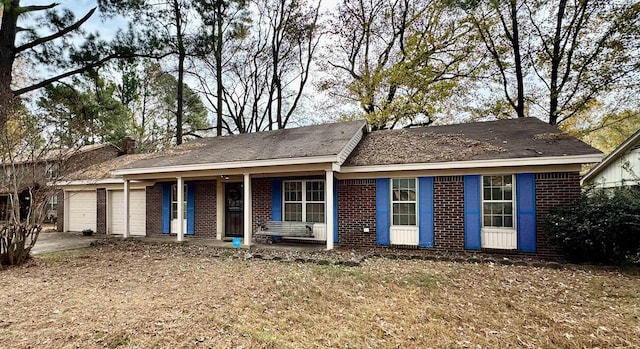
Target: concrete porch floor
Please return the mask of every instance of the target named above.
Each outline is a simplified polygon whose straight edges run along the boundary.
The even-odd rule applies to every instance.
[[[208,246],[216,248],[223,248],[234,249],[231,241],[219,240],[212,238],[190,237],[185,237],[184,242],[178,242],[175,235],[169,235],[165,236],[154,236],[150,237],[144,236],[132,236],[131,238],[147,242],[158,243],[184,243],[203,246]],[[277,243],[270,244],[262,243],[254,243],[249,246],[243,245],[238,249],[249,250],[270,250],[293,251],[308,252],[321,251],[327,249],[325,244],[281,242]],[[108,235],[114,237],[122,237],[117,235]]]

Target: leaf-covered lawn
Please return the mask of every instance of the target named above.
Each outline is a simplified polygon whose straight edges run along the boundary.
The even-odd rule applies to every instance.
[[[635,274],[584,267],[559,270],[529,267],[408,260],[368,259],[359,267],[350,267],[276,261],[237,259],[201,246],[151,245],[132,242],[115,242],[98,248],[41,256],[26,266],[0,271],[0,346],[15,348],[135,347],[140,348],[315,348],[338,347],[344,348],[517,347],[607,348],[640,346],[640,277]]]

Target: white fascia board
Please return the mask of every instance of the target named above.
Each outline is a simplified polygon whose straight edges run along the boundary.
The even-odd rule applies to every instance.
[[[193,165],[180,165],[161,167],[138,168],[132,169],[122,169],[113,171],[112,175],[117,176],[121,176],[141,174],[148,174],[172,172],[186,172],[191,171],[214,170],[259,167],[264,167],[288,165],[310,164],[321,163],[333,163],[337,162],[337,155],[331,155],[327,156],[306,157],[294,158],[288,158],[264,160],[243,161],[220,163],[192,164]]]
[[[54,183],[47,183],[47,185],[52,186],[57,186],[61,187],[70,186],[85,185],[108,184],[121,184],[125,181],[121,178],[105,178],[107,179],[87,180],[79,180],[61,181]]]
[[[355,148],[361,141],[363,137],[365,131],[366,123],[360,128],[358,132],[357,131],[346,145],[343,148],[338,154],[338,165],[342,165]]]
[[[503,167],[530,166],[551,165],[579,164],[599,162],[601,159],[601,154],[587,154],[572,156],[550,157],[519,158],[484,160],[456,161],[448,162],[424,163],[397,164],[389,165],[357,166],[342,166],[340,173],[382,172],[393,171],[430,170],[453,169],[476,168]]]

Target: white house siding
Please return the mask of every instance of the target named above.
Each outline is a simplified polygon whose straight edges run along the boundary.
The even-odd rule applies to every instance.
[[[390,235],[390,245],[398,245],[417,246],[419,242],[419,234],[417,226],[391,226],[389,231]]]
[[[590,183],[601,188],[609,188],[618,187],[624,185],[640,185],[640,148],[636,147],[622,156],[600,172]],[[628,162],[628,168],[626,165]]]

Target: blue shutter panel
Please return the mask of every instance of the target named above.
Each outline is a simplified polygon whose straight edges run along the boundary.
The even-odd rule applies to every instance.
[[[477,175],[464,176],[464,226],[465,248],[474,250],[481,249],[481,176]]]
[[[338,181],[334,176],[334,188],[333,186],[334,192],[333,191],[334,199],[334,229],[334,243],[337,243],[339,239],[338,226]]]
[[[193,235],[195,231],[195,184],[189,183],[187,186],[187,191],[186,195],[187,203],[186,218],[187,222],[187,229],[186,234]]]
[[[272,215],[271,220],[274,221],[282,221],[282,179],[273,179],[271,183],[272,183],[272,187],[271,204]]]
[[[376,243],[379,245],[383,245],[387,246],[390,245],[390,180],[387,178],[380,178],[376,180]]]
[[[170,203],[171,197],[171,184],[165,183],[162,187],[163,191],[162,196],[162,234],[170,234],[170,209],[171,201]]]
[[[517,223],[517,236],[518,250],[524,252],[536,252],[536,210],[535,187],[535,174],[517,174],[516,177]]]
[[[420,177],[418,180],[419,199],[418,203],[419,211],[419,247],[434,247],[434,228],[433,205],[434,203],[433,198],[434,184],[433,177]]]

